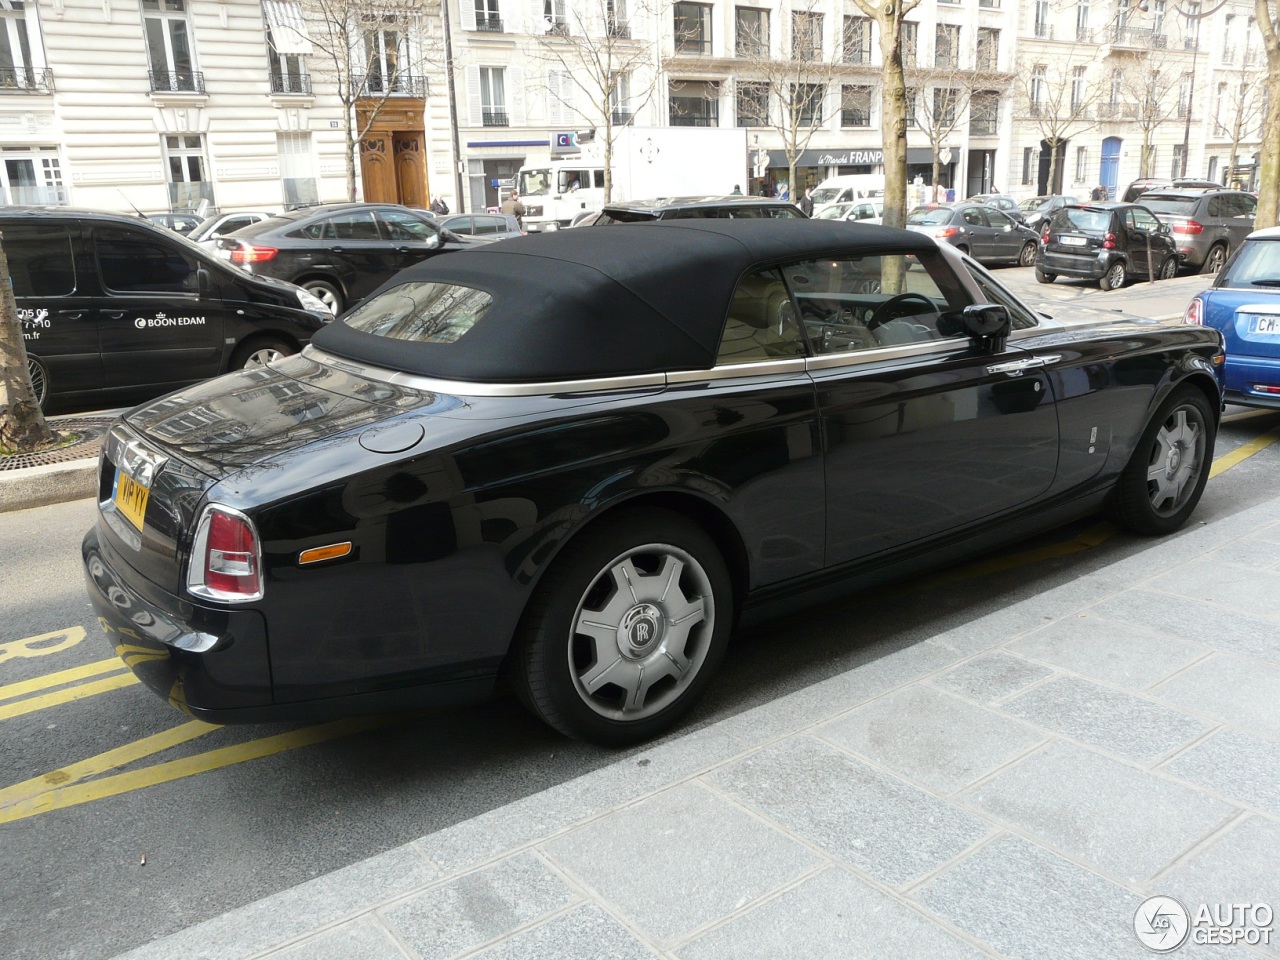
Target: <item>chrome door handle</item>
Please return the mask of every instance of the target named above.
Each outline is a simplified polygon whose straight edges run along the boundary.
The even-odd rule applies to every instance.
[[[104,316],[108,319],[114,320],[123,318],[125,315],[125,311],[104,311]]]
[[[988,374],[1007,374],[1014,377],[1021,376],[1026,370],[1046,367],[1061,360],[1061,355],[1044,355],[1023,358],[992,365],[987,367]]]

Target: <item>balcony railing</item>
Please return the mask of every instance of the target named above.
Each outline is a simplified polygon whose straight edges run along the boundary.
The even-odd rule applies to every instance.
[[[1146,49],[1166,49],[1168,45],[1168,38],[1163,33],[1147,27],[1133,27],[1125,25],[1117,25],[1114,30],[1113,43],[1118,46],[1131,47]]]
[[[631,32],[629,24],[616,21],[609,21],[606,25],[606,32],[608,37],[616,39],[631,39]]]
[[[1000,0],[979,0],[979,7],[986,8],[1000,8],[1001,4]]]
[[[311,81],[309,75],[300,75],[272,73],[270,78],[272,94],[289,94],[310,96],[312,92]]]
[[[17,205],[65,205],[69,202],[65,187],[58,185],[18,185],[10,185],[11,203]]]
[[[714,115],[686,115],[673,112],[670,118],[670,126],[677,126],[706,127],[713,127],[718,126],[718,117]]]
[[[613,125],[630,125],[634,119],[633,111],[616,109],[611,111],[611,121]]]
[[[0,94],[16,93],[23,94],[51,94],[54,90],[53,71],[47,68],[39,70],[27,67],[14,67],[16,68],[0,69]]]
[[[1138,103],[1129,102],[1102,103],[1097,106],[1097,115],[1100,120],[1130,120],[1138,118]]]
[[[990,136],[996,134],[998,125],[996,119],[992,118],[974,118],[970,120],[969,129],[970,136]]]
[[[736,39],[735,50],[736,56],[742,58],[767,58],[768,52],[768,44],[755,37],[744,37],[740,36]]]
[[[678,31],[675,40],[675,54],[710,56],[712,47],[710,39],[704,39],[699,35],[691,35],[681,36]]]
[[[172,92],[205,93],[205,85],[203,71],[149,71],[150,88],[152,92]]]
[[[509,115],[506,109],[483,108],[482,111],[482,122],[485,127],[505,127],[510,125]]]
[[[1054,36],[1053,25],[1046,22],[1036,22],[1034,25],[1034,37],[1041,39],[1047,39],[1052,40]]]
[[[864,128],[870,126],[870,111],[863,109],[842,109],[841,114],[841,126],[845,128]]]
[[[352,77],[352,87],[359,97],[389,96],[410,96],[422,98],[427,95],[427,78],[405,74],[397,74],[388,79],[380,74]]]
[[[554,36],[567,37],[570,35],[570,27],[567,19],[560,17],[556,17],[547,19],[548,28],[547,33]]]
[[[476,30],[482,32],[504,33],[504,24],[502,19],[497,17],[477,17],[476,24]]]

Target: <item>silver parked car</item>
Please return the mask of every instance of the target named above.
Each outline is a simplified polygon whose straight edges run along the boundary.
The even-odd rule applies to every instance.
[[[495,241],[525,235],[516,218],[506,214],[456,214],[436,218],[436,223],[445,229],[468,239],[482,241]]]
[[[1257,201],[1253,195],[1239,191],[1182,188],[1154,191],[1142,195],[1141,203],[1153,212],[1161,222],[1167,224],[1177,245],[1182,267],[1207,274],[1216,274],[1228,258],[1254,229]]]

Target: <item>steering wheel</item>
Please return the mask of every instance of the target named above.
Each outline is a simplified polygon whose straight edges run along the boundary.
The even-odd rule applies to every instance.
[[[896,317],[891,315],[896,307],[908,301],[922,301],[930,311],[936,312],[936,307],[932,300],[923,294],[912,292],[908,292],[893,296],[877,307],[865,324],[866,329],[873,330]]]

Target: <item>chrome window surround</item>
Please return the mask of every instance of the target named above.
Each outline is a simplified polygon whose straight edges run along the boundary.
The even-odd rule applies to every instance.
[[[199,520],[188,561],[186,584],[188,592],[197,597],[231,603],[251,602],[262,598],[265,583],[260,542],[256,526],[250,518],[239,510],[222,504],[210,503],[205,506]],[[252,550],[254,566],[257,573],[259,588],[254,594],[229,593],[207,586],[204,579],[204,558],[207,547],[213,512],[220,512],[243,521],[249,528],[253,536]]]

